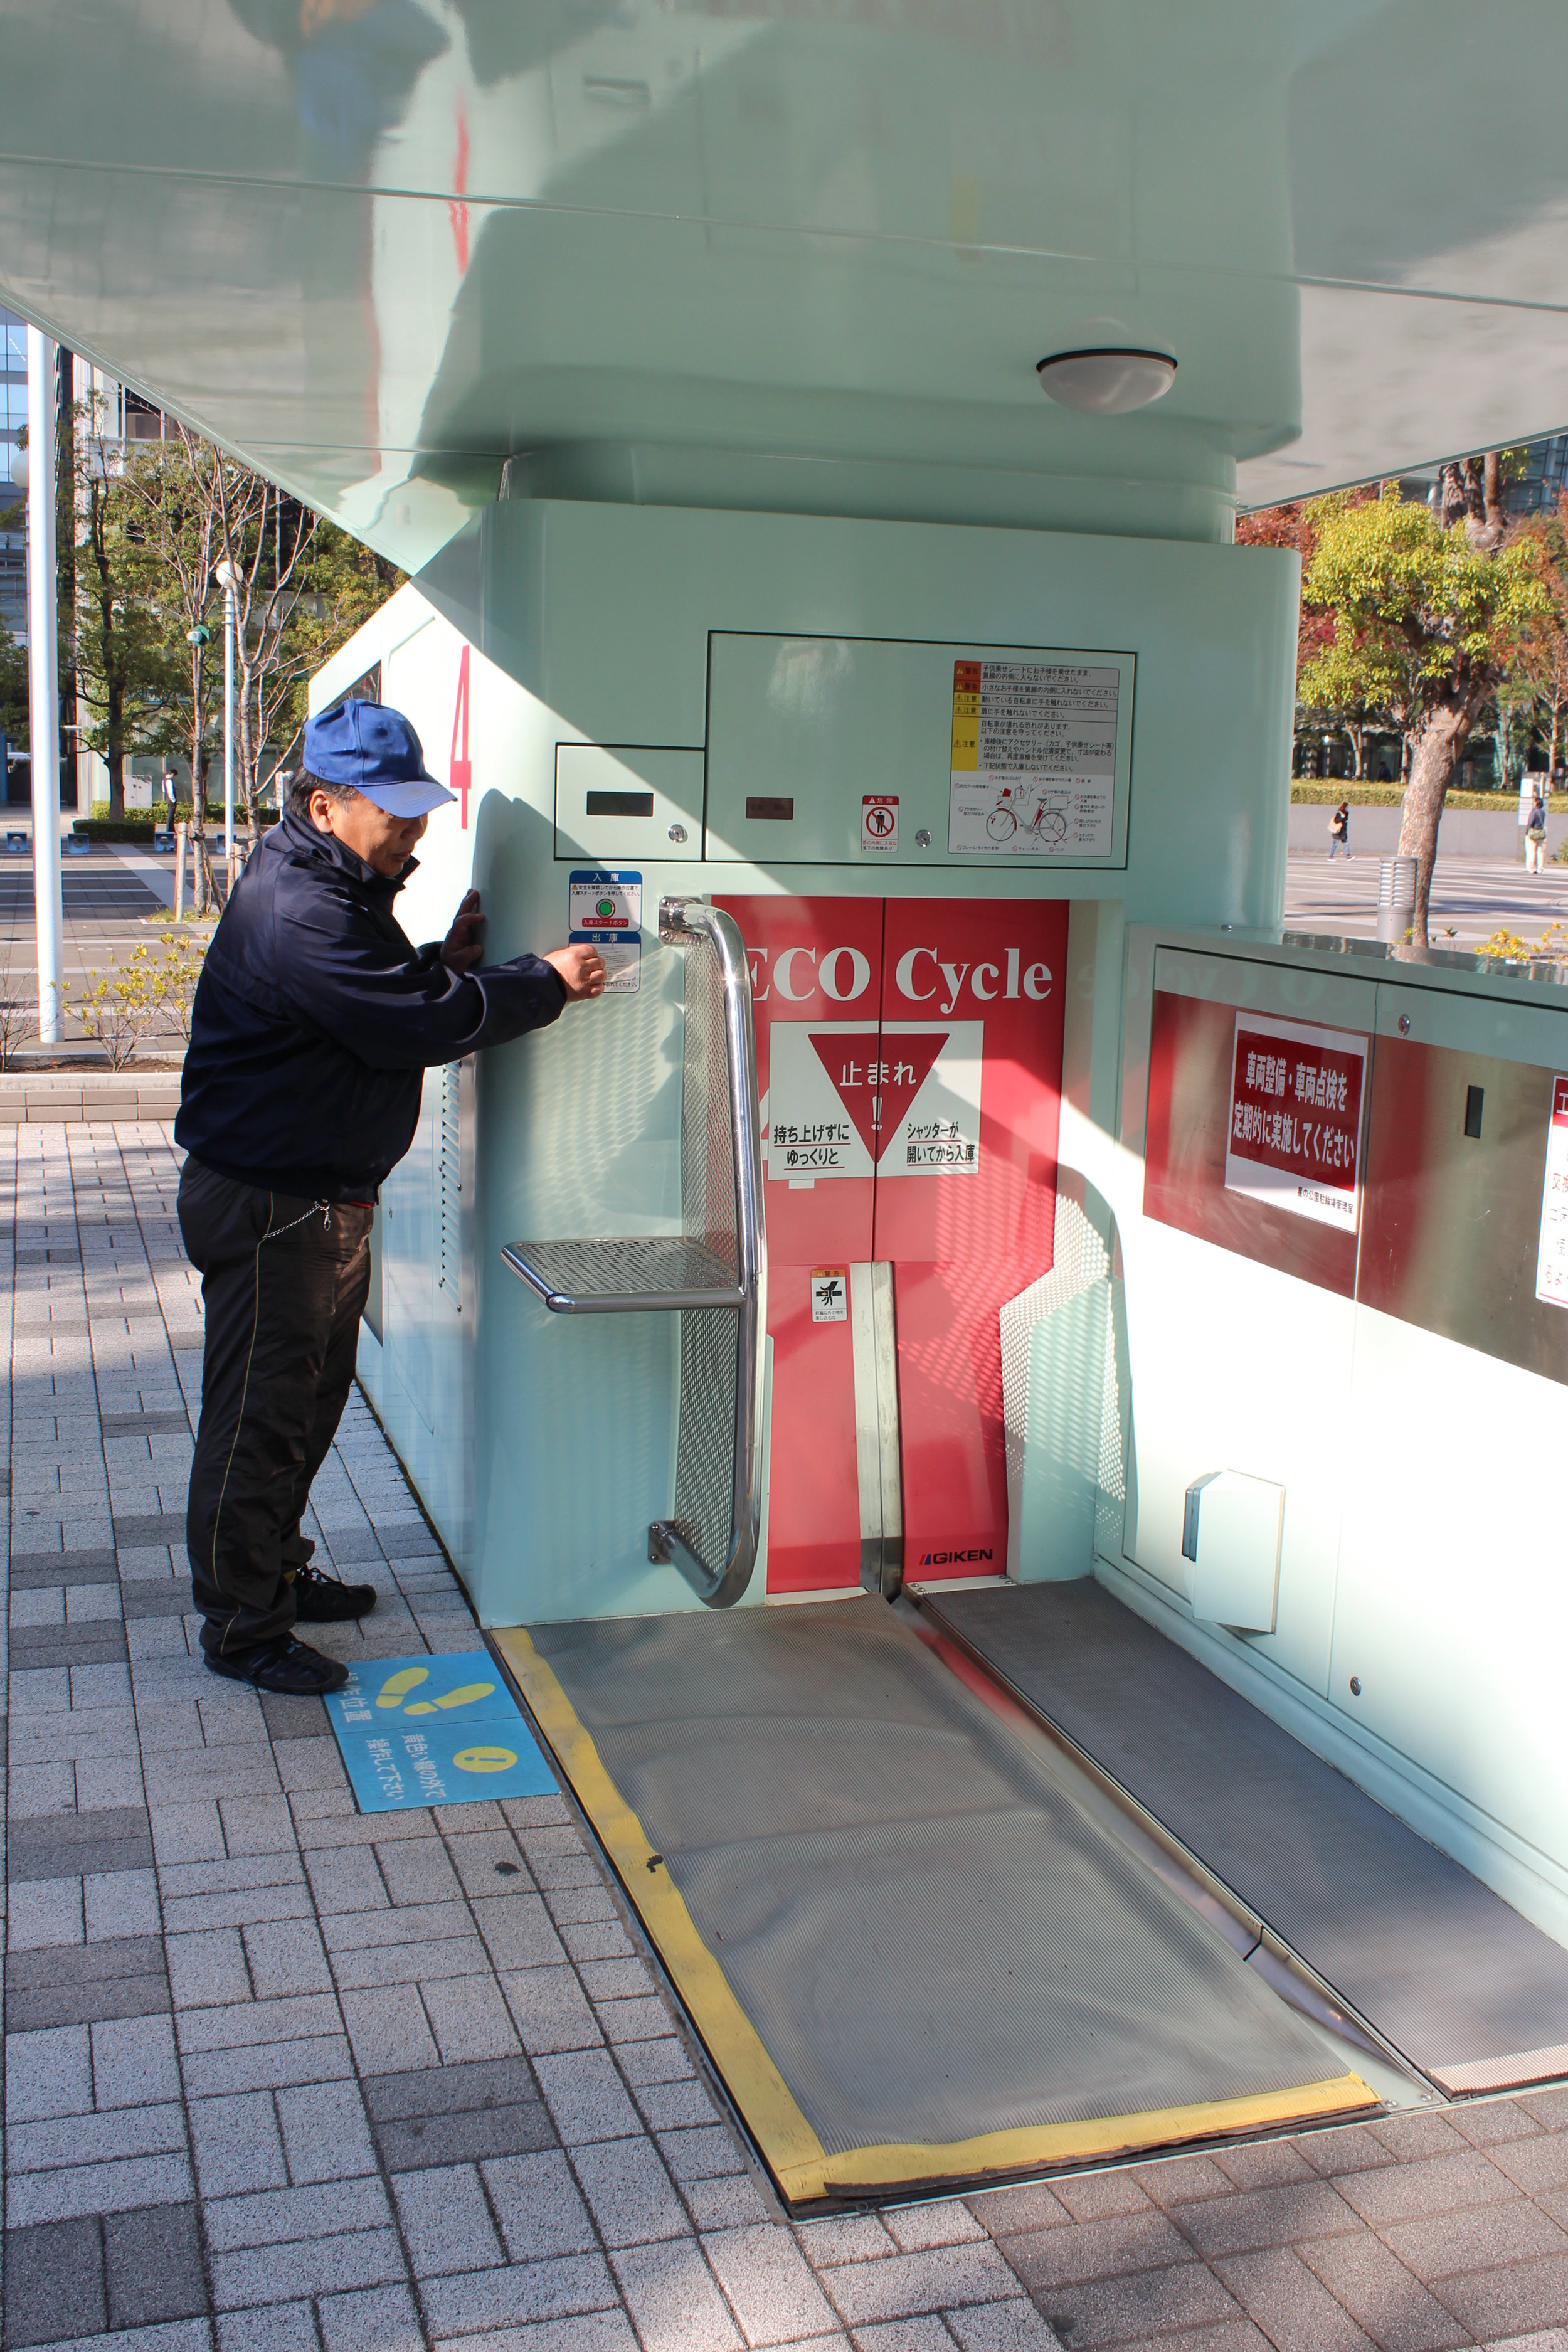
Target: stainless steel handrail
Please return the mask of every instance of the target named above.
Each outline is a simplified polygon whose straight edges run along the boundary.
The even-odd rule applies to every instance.
[[[649,1558],[676,1564],[701,1600],[713,1608],[733,1605],[746,1591],[755,1564],[760,1538],[763,1459],[766,1257],[761,1129],[750,971],[742,934],[731,915],[699,899],[665,899],[659,907],[659,936],[667,944],[679,944],[700,933],[713,947],[721,978],[735,1188],[740,1306],[737,1341],[735,1425],[730,1535],[723,1566],[712,1569],[694,1551],[681,1528],[671,1520],[656,1521],[649,1528]]]

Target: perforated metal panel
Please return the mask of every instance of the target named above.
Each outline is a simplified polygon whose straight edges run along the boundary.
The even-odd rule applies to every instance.
[[[566,1315],[666,1311],[678,1312],[680,1358],[674,1499],[670,1516],[648,1523],[648,1559],[672,1562],[710,1606],[729,1608],[745,1591],[757,1557],[760,1525],[765,1248],[755,1055],[744,944],[731,916],[695,900],[668,899],[660,905],[660,941],[681,948],[684,995],[681,1114],[682,1234],[677,1235],[510,1243],[501,1257],[554,1312]]]
[[[707,935],[696,931],[684,950],[686,1011],[682,1076],[682,1221],[688,1241],[697,1241],[737,1279],[740,1260],[731,1100],[722,981],[717,951]],[[729,1545],[733,1500],[739,1328],[735,1314],[696,1308],[680,1313],[680,1369],[674,1519],[700,1558],[713,1568],[723,1562]]]
[[[681,1236],[647,1236],[585,1242],[564,1241],[510,1245],[502,1252],[503,1259],[552,1305],[572,1304],[574,1311],[624,1311],[639,1307],[675,1308],[692,1294],[712,1293],[708,1304],[734,1306],[735,1286],[732,1271],[702,1244]]]
[[[723,1562],[730,1540],[735,1457],[735,1417],[740,1331],[736,1313],[722,1309],[699,1309],[681,1312],[679,1424],[674,1520],[700,1559],[713,1568]]]
[[[437,1180],[438,1223],[438,1285],[460,1312],[461,1274],[461,1188],[460,1065],[445,1066],[440,1072]]]
[[[686,1236],[701,1242],[734,1273],[739,1269],[738,1222],[722,977],[715,946],[705,933],[694,930],[684,950],[686,1018],[684,1024],[682,1086],[682,1222]]]

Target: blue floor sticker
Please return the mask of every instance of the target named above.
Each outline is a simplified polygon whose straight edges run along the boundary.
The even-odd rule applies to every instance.
[[[488,1652],[480,1651],[439,1656],[422,1655],[366,1661],[352,1667],[348,1685],[326,1698],[329,1714],[360,1809],[369,1812],[558,1792],[559,1785]]]

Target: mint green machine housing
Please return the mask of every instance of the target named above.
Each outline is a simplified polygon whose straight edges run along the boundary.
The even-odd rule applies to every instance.
[[[677,1571],[647,1561],[647,1525],[671,1507],[676,1369],[670,1318],[560,1318],[547,1315],[500,1262],[507,1242],[679,1230],[681,961],[656,937],[662,893],[1068,898],[1074,908],[1062,1167],[1081,1213],[1108,1189],[1097,1159],[1114,1123],[1122,925],[1273,926],[1280,918],[1298,575],[1295,556],[1279,551],[994,529],[514,500],[494,505],[315,680],[318,706],[380,660],[382,693],[414,717],[438,773],[471,769],[466,804],[437,814],[401,909],[411,936],[438,937],[469,879],[482,891],[496,957],[564,940],[571,873],[604,865],[642,876],[641,983],[454,1073],[430,1073],[416,1147],[384,1190],[377,1307],[363,1356],[379,1410],[487,1624],[696,1607]],[[1022,646],[1109,649],[1121,658],[1133,705],[1110,856],[1095,864],[953,856],[938,813],[947,798],[952,649]],[[743,800],[775,791],[792,761],[801,808],[784,851],[763,860]],[[863,856],[858,840],[863,795],[899,794],[904,813],[896,856]],[[651,815],[595,816],[588,797],[617,787],[651,798]]]

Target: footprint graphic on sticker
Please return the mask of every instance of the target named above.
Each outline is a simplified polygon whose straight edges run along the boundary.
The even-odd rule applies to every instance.
[[[379,1707],[389,1708],[400,1706],[408,1692],[428,1679],[428,1670],[418,1665],[402,1669],[389,1677],[378,1694],[376,1703]]]
[[[518,1755],[505,1748],[497,1745],[470,1747],[456,1753],[453,1759],[455,1766],[465,1772],[486,1773],[506,1770],[518,1763]]]
[[[431,1700],[421,1699],[411,1702],[404,1711],[412,1716],[465,1706],[493,1695],[496,1686],[489,1683],[475,1683],[458,1687]]]

